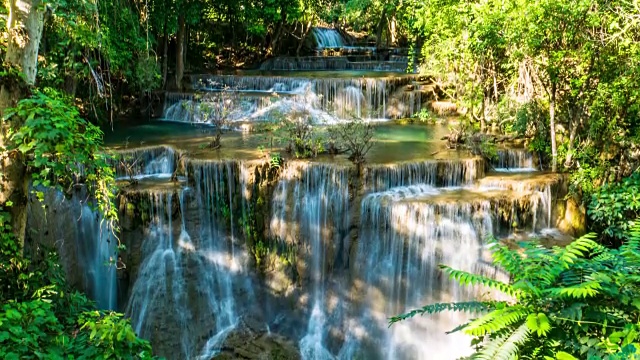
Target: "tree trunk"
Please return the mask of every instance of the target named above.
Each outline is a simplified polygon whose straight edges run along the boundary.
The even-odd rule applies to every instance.
[[[383,10],[378,23],[377,25],[376,40],[376,48],[380,48],[382,44],[382,39],[383,31],[385,23],[386,15],[386,8],[383,8]]]
[[[188,51],[190,40],[190,30],[191,32],[190,26],[186,25],[185,26],[184,44],[183,47],[183,65],[186,70],[186,68]]]
[[[390,20],[388,23],[389,38],[388,39],[388,47],[396,45],[397,39],[397,23],[395,11],[394,12],[390,18]]]
[[[165,14],[163,29],[163,51],[162,74],[162,89],[166,89],[167,78],[168,72],[168,53],[169,41],[168,28],[167,30],[168,24],[168,16],[169,15]]]
[[[312,26],[313,16],[307,23],[306,27],[303,28],[303,33],[302,35],[299,43],[296,50],[296,57],[300,57],[300,52],[304,44],[305,40],[310,32]]]
[[[164,33],[163,49],[163,53],[162,74],[162,89],[166,89],[167,80],[168,74],[168,57],[169,37],[166,29]]]
[[[549,111],[550,119],[550,130],[552,153],[552,171],[555,172],[557,171],[557,146],[556,141],[555,118],[556,96],[556,90],[557,86],[555,82],[551,83]]]
[[[566,157],[564,164],[565,168],[570,168],[572,165],[572,159],[575,139],[577,135],[577,131],[579,126],[579,120],[580,114],[578,110],[570,111],[571,125],[569,140]]]
[[[481,132],[484,133],[486,129],[486,103],[487,99],[486,95],[486,91],[483,90],[483,95],[481,107],[481,118],[480,116],[481,124]]]
[[[284,26],[286,22],[286,19],[287,15],[283,8],[281,11],[281,19],[279,22],[278,27],[268,47],[267,54],[267,56],[270,56],[274,54],[277,50],[279,43],[278,43],[283,31]]]
[[[23,73],[26,85],[31,86],[35,84],[37,69],[37,57],[44,24],[44,7],[40,0],[10,0],[7,28],[8,34],[8,44],[6,52],[5,63]],[[24,241],[26,225],[26,213],[28,190],[28,178],[22,157],[16,154],[3,151],[1,160],[0,195],[0,204],[7,209],[7,202],[12,202],[12,206],[8,207],[11,217],[11,226],[22,248]],[[0,87],[0,119],[4,118],[5,110],[15,105],[24,96],[22,84],[17,83],[17,80],[6,82]],[[9,144],[9,130],[21,126],[21,124],[9,121],[3,121],[0,136],[0,148],[5,149]]]
[[[179,15],[178,20],[177,42],[176,57],[176,86],[178,89],[182,89],[182,82],[184,74],[184,60],[185,32],[186,28],[184,15]]]

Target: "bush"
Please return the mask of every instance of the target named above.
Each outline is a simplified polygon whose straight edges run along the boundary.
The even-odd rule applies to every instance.
[[[146,341],[138,338],[127,320],[120,314],[110,311],[100,311],[95,309],[95,304],[80,293],[69,288],[66,283],[56,255],[47,251],[42,261],[32,262],[19,254],[18,246],[10,230],[6,213],[0,213],[0,300],[3,304],[0,310],[0,359],[153,359],[150,344]]]
[[[360,119],[354,119],[354,120],[330,127],[329,130],[330,137],[335,140],[337,148],[344,148],[349,154],[349,160],[353,162],[358,168],[367,160],[364,158],[373,145],[374,126]]]
[[[598,189],[592,194],[587,213],[592,221],[594,222],[593,227],[599,230],[608,237],[618,240],[625,240],[629,235],[629,229],[638,221],[633,221],[640,217],[640,172],[637,171],[629,177],[624,179],[618,183],[612,183],[604,185]]]
[[[477,352],[472,358],[485,359],[509,359],[513,358],[554,360],[589,359],[640,359],[640,301],[637,295],[640,290],[640,278],[636,275],[640,261],[640,226],[636,225],[633,229],[626,231],[627,242],[618,249],[612,250],[596,243],[593,235],[585,236],[564,247],[545,248],[534,242],[524,243],[522,251],[510,249],[494,240],[490,242],[493,252],[493,263],[511,275],[508,283],[442,266],[443,271],[460,284],[474,286],[480,285],[507,295],[510,300],[502,301],[497,300],[434,304],[391,318],[391,324],[417,315],[436,313],[444,311],[462,311],[478,314],[477,318],[457,327],[453,332],[461,331],[473,337],[472,345],[476,345]]]

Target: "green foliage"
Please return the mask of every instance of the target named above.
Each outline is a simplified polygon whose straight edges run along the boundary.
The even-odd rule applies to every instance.
[[[494,264],[510,275],[508,283],[442,266],[445,273],[461,284],[472,286],[482,286],[506,295],[509,300],[498,300],[430,305],[390,318],[390,324],[418,315],[431,314],[446,311],[462,311],[479,315],[475,318],[451,331],[460,331],[473,337],[477,350],[472,359],[509,359],[518,357],[524,359],[640,359],[640,301],[636,298],[640,287],[640,279],[635,272],[640,262],[640,224],[626,230],[627,242],[618,249],[605,248],[594,241],[595,235],[588,235],[578,239],[565,247],[544,248],[536,242],[522,243],[522,249],[510,249],[495,240],[490,241]]]
[[[96,199],[100,211],[112,224],[117,217],[117,211],[113,203],[115,192],[114,170],[110,163],[110,159],[102,147],[102,130],[81,118],[76,107],[71,104],[69,100],[54,90],[46,89],[42,91],[35,91],[31,97],[21,100],[15,108],[6,110],[5,119],[18,118],[22,126],[11,135],[12,144],[9,150],[21,153],[24,157],[31,173],[32,183],[35,188],[39,186],[52,187],[62,191],[69,190],[77,184],[85,184]],[[36,191],[41,201],[44,193]]]
[[[640,218],[640,172],[636,171],[629,177],[624,179],[618,183],[606,184],[593,193],[590,200],[587,212],[590,218],[598,225],[603,227],[602,231],[604,235],[615,239],[622,240],[626,239],[629,235],[629,230],[637,223],[636,219]]]
[[[278,130],[276,131],[279,143],[285,146],[286,151],[294,154],[298,158],[308,158],[315,157],[324,151],[324,139],[313,124],[310,114],[306,112],[294,112],[286,114],[280,114],[276,116],[277,120]]]
[[[69,288],[65,281],[62,269],[55,254],[45,251],[40,261],[31,261],[21,255],[16,240],[10,230],[7,213],[0,211],[0,296],[0,301],[3,305],[0,309],[0,356],[4,359],[152,359],[151,347],[147,341],[138,338],[127,320],[120,314],[109,311],[99,311],[95,309],[95,304],[83,295]]]
[[[436,117],[427,109],[423,108],[419,113],[413,115],[414,118],[423,123],[431,124],[435,123],[436,119]]]
[[[573,192],[590,194],[601,184],[627,177],[640,163],[636,156],[629,156],[629,151],[635,151],[640,127],[639,106],[635,100],[640,93],[636,84],[640,79],[640,45],[640,24],[637,20],[638,5],[634,3],[582,0],[574,2],[509,0],[455,1],[417,1],[407,3],[416,16],[410,20],[417,46],[421,45],[421,68],[423,73],[434,78],[440,89],[463,109],[472,120],[523,136],[529,149],[538,155],[543,165],[552,162],[551,153],[557,153],[565,168],[579,174],[571,177]],[[549,122],[554,114],[554,130]],[[551,139],[552,129],[556,139]]]
[[[373,145],[374,128],[372,124],[366,122],[361,119],[352,119],[352,120],[332,126],[328,130],[331,138],[336,139],[337,144],[335,145],[339,148],[345,148],[349,154],[349,159],[357,166],[362,165],[366,160],[366,155]]]
[[[279,169],[283,166],[284,161],[282,157],[279,153],[271,153],[269,157],[269,163],[270,169]]]
[[[83,101],[89,110],[85,115],[96,116],[96,121],[105,121],[103,109],[110,112],[121,100],[118,92],[149,91],[159,86],[160,72],[153,53],[153,38],[143,31],[147,9],[141,9],[134,3],[118,0],[101,1],[65,0],[57,0],[47,4],[53,10],[46,18],[41,49],[43,59],[39,61],[38,78],[38,86],[56,88]]]

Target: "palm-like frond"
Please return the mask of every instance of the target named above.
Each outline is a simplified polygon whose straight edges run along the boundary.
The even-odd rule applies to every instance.
[[[566,286],[548,289],[548,293],[554,296],[564,296],[573,298],[578,299],[584,299],[590,297],[594,297],[600,293],[601,286],[598,281],[588,281],[572,286]]]
[[[518,345],[522,344],[527,341],[530,336],[530,329],[523,323],[510,334],[504,335],[491,340],[483,349],[472,357],[472,359],[485,360],[505,360],[512,359],[518,352]]]
[[[528,313],[527,309],[519,305],[514,305],[506,308],[497,309],[471,322],[467,325],[464,331],[467,334],[475,336],[483,336],[491,333],[495,333],[500,331],[523,319]]]
[[[438,303],[425,306],[419,309],[416,309],[400,315],[394,316],[389,319],[389,325],[404,320],[411,318],[417,315],[432,314],[439,313],[444,311],[465,312],[474,313],[490,311],[505,305],[507,303],[500,301],[490,301],[486,302],[472,301],[471,302],[449,303]]]
[[[445,265],[439,266],[448,274],[450,278],[455,280],[462,285],[470,286],[481,285],[501,292],[513,297],[517,298],[521,290],[515,289],[510,285],[481,275],[474,274],[464,271],[457,270]]]

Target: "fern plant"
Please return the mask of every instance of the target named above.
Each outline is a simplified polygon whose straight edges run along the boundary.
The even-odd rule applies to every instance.
[[[431,314],[446,311],[459,311],[477,314],[476,318],[455,328],[451,332],[461,331],[471,336],[476,351],[471,359],[543,359],[547,360],[596,359],[640,359],[640,225],[635,225],[627,234],[628,241],[618,249],[609,249],[595,242],[592,234],[581,237],[565,247],[546,248],[535,242],[523,243],[520,250],[513,250],[495,240],[490,240],[494,264],[507,272],[511,276],[508,283],[441,265],[442,270],[462,285],[483,286],[505,294],[510,300],[437,304],[430,305],[390,318],[390,325],[417,315]]]

